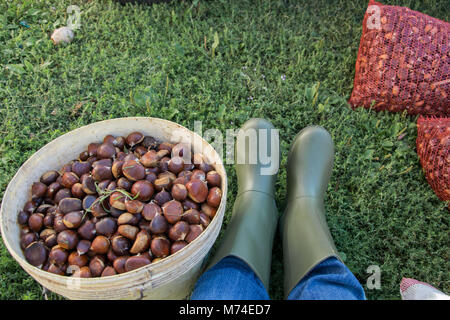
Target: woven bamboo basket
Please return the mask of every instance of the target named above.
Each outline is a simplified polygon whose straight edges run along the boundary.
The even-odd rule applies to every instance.
[[[39,150],[22,165],[9,184],[4,195],[0,213],[1,231],[4,243],[11,254],[27,273],[47,289],[70,299],[183,299],[188,297],[202,269],[207,256],[219,233],[222,223],[226,204],[227,186],[226,172],[220,157],[213,147],[198,135],[184,127],[172,122],[156,118],[135,117],[108,120],[95,123],[74,130],[52,141]],[[146,135],[150,135],[161,141],[168,141],[174,143],[183,142],[192,144],[194,152],[202,152],[207,159],[214,164],[215,170],[221,175],[223,196],[216,215],[202,234],[183,249],[164,259],[130,272],[102,278],[76,278],[51,274],[31,265],[25,260],[19,241],[20,226],[17,222],[17,214],[30,197],[30,187],[33,182],[38,180],[43,173],[49,170],[58,169],[71,160],[77,158],[80,152],[85,150],[89,142],[100,141],[108,134],[125,136],[132,131],[139,131]]]

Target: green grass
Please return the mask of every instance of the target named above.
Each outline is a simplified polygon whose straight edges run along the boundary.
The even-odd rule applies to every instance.
[[[203,120],[203,129],[218,128],[224,133],[226,129],[239,127],[250,117],[268,118],[280,131],[282,161],[278,179],[276,199],[281,213],[284,207],[287,151],[295,134],[307,125],[320,124],[332,133],[336,148],[335,163],[326,201],[327,218],[337,246],[347,265],[363,285],[369,299],[399,299],[399,284],[402,277],[414,277],[449,292],[448,238],[449,216],[444,203],[440,202],[426,182],[415,151],[416,119],[402,114],[378,113],[361,109],[351,111],[346,102],[352,90],[355,61],[362,29],[361,22],[368,1],[269,1],[186,1],[150,6],[121,6],[111,1],[47,1],[13,0],[0,3],[0,198],[19,166],[37,150],[55,138],[80,126],[106,119],[129,116],[152,116],[172,120],[193,129],[195,120]],[[0,299],[42,299],[41,287],[20,268],[0,241]],[[55,47],[48,38],[52,30],[65,24],[67,6],[77,4],[81,9],[81,29],[77,30],[74,42],[67,46]],[[448,1],[390,0],[389,4],[403,5],[447,21],[449,17]],[[275,240],[270,294],[272,298],[283,298],[283,275],[281,242],[278,234]],[[381,290],[368,290],[366,268],[371,265],[379,265],[381,269]],[[233,166],[226,166],[229,177],[229,202],[225,224],[228,220],[237,187]],[[219,42],[213,51],[214,36],[217,32]],[[396,139],[402,130],[407,134],[402,140]],[[18,25],[25,20],[29,28]]]

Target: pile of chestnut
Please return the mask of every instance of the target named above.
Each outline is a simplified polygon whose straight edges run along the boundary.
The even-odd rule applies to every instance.
[[[182,143],[176,144],[158,141],[139,132],[132,132],[127,137],[106,135],[101,143],[90,143],[77,159],[66,164],[58,171],[49,171],[43,174],[38,182],[34,182],[31,187],[31,198],[18,214],[18,222],[21,226],[20,244],[29,263],[51,273],[81,277],[99,277],[114,275],[130,271],[160,260],[180,250],[193,241],[203,232],[215,215],[222,198],[221,177],[200,153],[192,154],[190,145]]]

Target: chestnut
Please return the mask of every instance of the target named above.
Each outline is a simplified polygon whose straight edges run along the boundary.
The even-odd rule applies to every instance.
[[[81,224],[83,219],[83,211],[74,211],[66,214],[63,219],[63,222],[66,227],[70,229],[74,229],[80,227]]]
[[[125,145],[125,141],[126,142],[124,137],[120,136],[116,137],[114,137],[116,138],[112,141],[114,146],[120,149],[121,150],[123,150]]]
[[[190,243],[196,239],[203,231],[204,229],[202,225],[201,224],[197,224],[195,225],[190,225],[189,228],[190,229],[185,239],[186,241],[186,242]]]
[[[139,200],[145,202],[150,200],[154,192],[153,184],[146,180],[140,180],[136,182],[132,186],[131,190],[131,194]]]
[[[85,255],[81,255],[76,251],[74,251],[70,253],[68,257],[68,264],[77,266],[80,268],[84,266],[88,263],[88,257]]]
[[[61,183],[55,181],[48,186],[46,194],[46,197],[51,199],[55,197],[56,193],[64,187],[60,184]]]
[[[211,165],[207,163],[207,159],[201,154],[200,153],[196,153],[193,157],[195,167],[205,172],[206,173],[212,170],[212,166]]]
[[[140,253],[144,251],[149,247],[150,243],[151,240],[150,235],[147,231],[143,230],[140,230],[136,236],[136,239],[133,245],[130,250],[131,255],[132,254],[136,254]]]
[[[150,231],[154,234],[161,234],[165,232],[168,228],[168,223],[166,219],[163,215],[157,215],[151,220],[150,227]]]
[[[152,149],[156,148],[158,144],[155,138],[151,136],[145,136],[141,144],[143,146],[148,149]]]
[[[43,197],[46,194],[47,190],[47,185],[41,182],[34,182],[32,185],[31,189],[32,199],[35,199]]]
[[[124,225],[120,225],[118,228],[118,233],[123,236],[131,240],[133,240],[135,239],[138,232],[139,232],[139,228],[136,228],[138,227],[126,224]]]
[[[90,220],[88,220],[77,229],[78,233],[83,239],[88,240],[93,240],[96,234],[95,223]]]
[[[102,235],[99,235],[95,237],[91,244],[90,250],[97,254],[106,254],[108,251],[110,247],[110,242],[107,237],[106,237]]]
[[[129,180],[124,177],[122,177],[117,180],[117,187],[127,191],[130,191],[132,186],[132,184]]]
[[[189,232],[190,228],[188,223],[184,221],[179,221],[173,225],[169,230],[168,235],[171,240],[176,241],[180,241],[184,240]]]
[[[78,235],[75,231],[71,230],[65,230],[61,232],[58,235],[57,239],[58,245],[65,249],[70,250],[74,249],[77,245],[79,240]]]
[[[101,274],[101,277],[104,277],[116,275],[117,273],[113,267],[109,266],[107,266],[103,271]]]
[[[197,179],[191,179],[186,185],[189,197],[194,201],[198,203],[203,203],[206,199],[208,194],[208,190],[207,186],[205,182]]]
[[[206,181],[206,173],[204,171],[197,169],[195,169],[192,173],[190,180],[197,179],[202,181]]]
[[[117,220],[118,225],[127,225],[125,224],[136,225],[138,222],[138,220],[136,216],[135,215],[128,212],[124,212],[126,213],[121,214]]]
[[[168,167],[169,171],[175,174],[177,174],[182,171],[183,171],[184,167],[184,165],[183,158],[182,158],[179,156],[174,156],[176,157],[172,157],[168,162]]]
[[[111,217],[107,217],[100,219],[95,225],[96,233],[99,235],[110,236],[116,232],[117,228],[117,224],[115,219]]]
[[[108,249],[107,258],[110,262],[112,262],[120,255],[118,255],[113,251],[112,246],[112,240],[111,242],[111,246],[109,250]]]
[[[210,219],[205,213],[201,212],[200,213],[200,224],[205,228],[209,225],[211,220]]]
[[[158,191],[160,191],[164,189],[170,189],[170,188],[172,185],[172,180],[167,176],[163,176],[163,177],[156,179],[154,182],[155,189]]]
[[[113,144],[111,143],[104,143],[100,145],[97,150],[97,158],[102,159],[106,159],[114,157],[116,153],[116,150]]]
[[[68,229],[65,225],[63,221],[64,215],[62,214],[56,214],[53,221],[53,227],[56,232],[59,233],[63,231]]]
[[[128,146],[132,147],[140,143],[144,140],[144,137],[142,133],[138,132],[131,132],[126,138],[126,142]]]
[[[219,207],[221,200],[222,196],[222,192],[220,188],[216,187],[214,187],[210,189],[207,197],[207,204],[210,206],[215,208]]]
[[[91,172],[92,178],[96,181],[100,181],[111,180],[113,177],[112,173],[111,168],[110,166],[100,165],[96,165]]]
[[[158,215],[162,214],[162,210],[161,207],[154,202],[150,202],[150,203],[144,205],[142,212],[142,216],[145,220],[150,221],[157,215]]]
[[[62,265],[65,264],[68,258],[68,252],[64,249],[61,247],[57,245],[58,246],[54,246],[51,250],[48,257],[48,261],[52,264]]]
[[[168,171],[168,163],[170,159],[169,157],[164,157],[159,161],[158,166],[161,171]]]
[[[126,200],[125,203],[126,210],[131,213],[141,213],[144,207],[144,203],[138,200]]]
[[[206,180],[209,186],[212,187],[220,187],[221,183],[221,177],[216,171],[212,170],[213,171],[209,171],[206,175]]]
[[[80,199],[76,198],[63,198],[59,203],[58,207],[60,212],[64,214],[75,211],[79,211],[82,210],[82,202]]]
[[[78,157],[79,160],[82,161],[87,161],[89,157],[89,153],[86,151],[84,151],[80,153]]]
[[[63,187],[68,188],[70,189],[75,183],[79,182],[79,178],[75,173],[71,172],[65,172],[62,176],[62,178],[61,183]]]
[[[76,198],[84,198],[84,197],[86,194],[83,190],[82,184],[80,183],[76,183],[72,186],[71,191],[72,195]]]
[[[195,202],[189,199],[187,199],[182,203],[183,205],[183,209],[185,210],[194,209],[198,210],[199,209],[199,205]]]
[[[27,202],[26,202],[23,208],[23,212],[24,211],[30,214],[34,213],[35,209],[36,211],[37,205],[35,201],[29,201]]]
[[[55,194],[54,199],[54,201],[57,205],[62,200],[67,198],[71,198],[72,196],[70,189],[64,188],[62,189],[61,189]]]
[[[38,240],[38,236],[34,232],[30,232],[30,233],[23,234],[20,238],[20,244],[22,249],[24,249],[29,245],[34,242]]]
[[[65,273],[63,269],[65,268],[63,266],[58,265],[52,264],[48,266],[47,272],[48,272],[59,275],[64,275]]]
[[[35,213],[31,215],[30,216],[28,220],[28,225],[33,231],[38,232],[43,228],[44,215],[39,213]]]
[[[201,211],[207,215],[210,219],[214,218],[215,215],[217,211],[217,209],[211,206],[206,203],[203,203],[201,207]]]
[[[45,185],[49,185],[55,182],[58,177],[59,177],[59,173],[57,171],[53,170],[52,170],[44,173],[40,178],[40,182],[44,183]]]
[[[30,216],[30,214],[29,213],[22,210],[21,211],[20,209],[19,214],[17,217],[17,222],[22,225],[24,226],[24,225],[28,224],[28,219]]]
[[[163,214],[166,219],[169,223],[173,224],[179,221],[180,220],[183,213],[183,208],[180,202],[179,202],[175,200],[170,200],[172,201],[167,202],[162,206]]]
[[[122,160],[115,160],[112,165],[112,166],[111,170],[114,177],[114,178],[119,179],[122,175],[123,174],[122,167],[124,163],[124,161]]]
[[[119,256],[128,255],[129,253],[130,244],[128,239],[123,236],[119,235],[115,235],[111,240],[111,247],[114,253]]]
[[[97,277],[101,276],[102,273],[105,268],[105,264],[104,259],[100,256],[96,256],[92,258],[89,263],[89,268],[93,277]]]
[[[91,208],[92,204],[98,199],[94,196],[92,195],[88,195],[83,198],[82,205],[83,210],[87,210]]]
[[[117,218],[124,213],[125,213],[125,211],[117,209],[118,208],[111,207],[109,208],[110,214],[111,216],[115,218]]]
[[[95,201],[91,206],[89,210],[92,214],[94,217],[99,218],[108,215],[108,214],[104,208],[105,202]]]
[[[55,214],[51,213],[47,213],[47,214],[44,218],[43,222],[45,227],[49,228],[52,227],[53,227],[54,223]]]
[[[168,151],[168,154],[171,153],[173,146],[174,145],[168,142],[162,142],[157,148],[158,151],[164,150]]]
[[[185,185],[181,184],[175,184],[172,188],[171,192],[174,199],[180,201],[184,201],[186,198],[188,193],[186,188]]]
[[[160,159],[159,155],[158,154],[155,150],[150,150],[147,152],[141,157],[140,162],[146,167],[155,167],[157,166]]]
[[[182,220],[187,222],[190,224],[199,224],[200,222],[200,213],[198,210],[194,209],[189,209],[183,213],[181,218]]]
[[[87,253],[90,249],[91,245],[91,242],[88,240],[80,240],[77,245],[77,251],[79,255],[83,255]]]
[[[92,195],[97,193],[97,190],[95,185],[95,181],[93,177],[89,175],[84,175],[81,180],[82,188],[85,193],[89,195]]]
[[[148,151],[147,148],[146,148],[142,146],[137,146],[134,150],[134,154],[139,158],[140,158]]]
[[[126,272],[125,267],[126,261],[127,261],[129,257],[127,256],[121,256],[114,260],[113,265],[114,268],[118,274],[120,274]]]
[[[84,278],[91,278],[92,276],[90,268],[87,266],[83,266],[82,268],[76,269],[75,270],[72,275],[73,277]]]
[[[147,169],[146,168],[146,173],[145,180],[146,180],[153,184],[154,182],[157,178],[156,174],[153,172]]]
[[[151,261],[146,257],[141,255],[142,256],[132,256],[127,259],[125,265],[125,271],[128,272],[142,267],[146,265],[150,264]]]
[[[125,161],[122,167],[122,169],[124,176],[128,179],[132,181],[136,181],[141,180],[145,178],[145,169],[141,164],[134,160],[128,160],[126,161]]]
[[[126,196],[122,193],[118,191],[116,191],[111,194],[109,198],[109,204],[113,207],[120,210],[126,210],[125,202]]]
[[[97,150],[100,145],[100,143],[90,143],[88,146],[87,150],[90,157],[95,156],[97,156]]]
[[[151,240],[151,250],[152,254],[158,258],[163,258],[169,255],[170,251],[170,241],[166,238],[163,236],[157,236]]]
[[[43,265],[47,259],[47,253],[48,253],[46,248],[41,242],[35,241],[27,246],[24,251],[24,255],[26,259],[31,265],[36,266],[38,267]]]
[[[184,248],[188,243],[184,241],[174,241],[171,246],[170,253],[173,254],[178,251]]]
[[[92,167],[91,163],[83,161],[75,161],[72,165],[71,169],[73,173],[74,173],[79,177],[80,177],[84,174],[85,174],[89,173]]]
[[[164,189],[163,189],[155,195],[154,200],[159,206],[161,206],[167,202],[171,200],[172,200],[172,198],[171,194]]]

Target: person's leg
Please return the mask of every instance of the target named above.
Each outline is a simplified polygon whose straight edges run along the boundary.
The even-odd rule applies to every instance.
[[[273,241],[278,218],[278,212],[274,198],[276,173],[271,171],[272,162],[268,163],[260,159],[265,151],[278,161],[279,148],[278,141],[273,141],[274,126],[264,119],[251,119],[245,123],[237,135],[236,150],[236,173],[238,189],[231,216],[221,242],[214,255],[209,262],[206,273],[202,276],[197,284],[193,299],[206,299],[210,297],[216,299],[226,297],[230,299],[251,299],[268,298],[266,290],[269,285]],[[233,264],[229,263],[229,256],[235,257]],[[240,261],[239,268],[236,268],[236,257]],[[278,169],[278,163],[274,166]]]
[[[269,296],[262,282],[245,262],[238,258],[233,256],[227,256],[202,275],[197,282],[191,296],[191,300],[268,300]]]
[[[319,264],[310,271],[294,288],[289,294],[287,299],[292,300],[365,300],[365,294],[362,287],[356,278],[348,268],[340,261],[334,257],[330,257]]]

